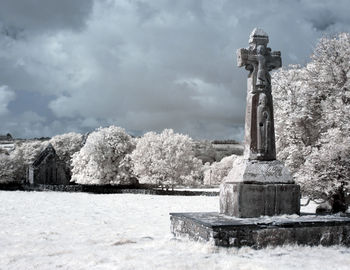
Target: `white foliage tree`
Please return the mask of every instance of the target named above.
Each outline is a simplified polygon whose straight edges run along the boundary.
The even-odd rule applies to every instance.
[[[322,134],[320,140],[321,147],[313,147],[311,152],[305,162],[296,173],[296,176],[299,182],[302,183],[304,189],[309,196],[314,197],[316,195],[327,199],[329,195],[336,196],[339,200],[344,190],[349,191],[350,167],[350,145],[348,137],[344,137],[339,128],[333,128]]]
[[[33,140],[29,140],[29,141],[20,142],[15,145],[16,149],[20,150],[25,164],[26,166],[34,162],[34,161],[38,156],[48,145],[48,141]]]
[[[16,164],[11,165],[16,169],[14,172],[14,181],[25,181],[27,174],[28,165],[32,164],[39,154],[47,147],[48,143],[47,141],[33,140],[18,142],[15,145],[15,150],[10,152],[9,156],[11,161]]]
[[[80,150],[80,151],[73,154],[72,163],[72,181],[82,184],[95,184],[99,185],[110,184],[131,184],[132,179],[130,159],[128,155],[135,148],[134,141],[121,127],[111,126],[106,128],[100,128],[89,135],[84,146]]]
[[[6,150],[0,149],[0,183],[20,183],[23,179],[23,177],[25,177],[24,165],[24,161],[22,157],[23,156],[20,150],[16,149],[9,153]]]
[[[154,132],[149,132],[137,140],[136,148],[131,155],[131,159],[134,167],[134,173],[139,177],[140,183],[146,183],[166,186],[183,185],[194,185],[199,184],[199,180],[201,176],[201,169],[202,165],[201,161],[194,156],[193,145],[192,139],[186,135],[176,133],[171,129],[165,129],[162,133],[158,134]]]
[[[233,155],[225,157],[220,161],[218,162],[213,162],[209,167],[208,165],[204,172],[204,179],[203,181],[205,185],[210,185],[208,186],[215,185],[220,185],[223,181],[223,180],[228,174],[231,169],[232,169],[234,160],[238,157],[236,155]]]
[[[319,41],[311,58],[311,62],[304,67],[292,66],[288,69],[282,69],[274,74],[273,83],[276,125],[276,140],[279,158],[285,161],[294,174],[296,180],[301,186],[304,193],[314,199],[319,198],[330,200],[335,210],[339,209],[344,210],[344,194],[349,191],[349,166],[347,161],[350,154],[349,150],[350,140],[349,136],[350,126],[350,34],[342,33],[332,38],[324,37]]]
[[[56,153],[60,159],[64,161],[70,169],[71,167],[71,161],[73,154],[77,152],[81,149],[83,141],[83,135],[78,133],[72,132],[68,133],[66,133],[61,135],[57,135],[51,138],[49,142],[50,142],[56,151]]]
[[[31,140],[27,141],[20,141],[15,143],[15,149],[9,153],[6,151],[1,151],[0,156],[0,181],[4,183],[17,182],[21,182],[25,181],[28,167],[48,144],[48,141]]]
[[[20,182],[26,179],[27,169],[30,164],[32,164],[42,151],[51,143],[55,149],[59,157],[66,162],[67,166],[70,167],[72,155],[76,152],[80,150],[82,142],[83,136],[80,134],[74,132],[55,136],[51,140],[47,141],[33,140],[19,141],[15,143],[15,150],[8,153],[2,152],[0,156],[0,162],[2,165],[0,171],[0,176],[3,182]]]

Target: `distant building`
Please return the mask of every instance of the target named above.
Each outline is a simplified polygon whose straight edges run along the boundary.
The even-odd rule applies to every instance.
[[[66,165],[57,155],[55,150],[50,143],[45,150],[41,152],[34,162],[29,166],[28,173],[28,182],[31,184],[61,185],[66,185],[70,184],[70,175],[69,170]]]
[[[9,133],[5,135],[1,135],[0,133],[0,141],[13,141],[12,135]]]
[[[10,152],[15,149],[15,145],[14,140],[11,134],[9,133],[5,135],[1,135],[0,133],[0,148],[6,150],[8,152]]]

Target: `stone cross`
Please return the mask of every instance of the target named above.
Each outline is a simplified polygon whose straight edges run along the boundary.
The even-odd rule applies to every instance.
[[[271,52],[271,49],[266,45],[269,41],[268,35],[261,29],[255,27],[250,36],[248,49],[241,48],[237,50],[237,65],[240,67],[244,66],[249,72],[247,83],[247,98],[245,128],[245,158],[252,160],[260,160],[267,161],[276,159],[274,126],[273,105],[271,90],[271,78],[269,72],[274,69],[281,67],[281,55],[279,51]]]

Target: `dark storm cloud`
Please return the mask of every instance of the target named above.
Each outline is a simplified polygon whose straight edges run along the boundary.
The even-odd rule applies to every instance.
[[[1,0],[0,7],[0,25],[1,23],[3,33],[15,38],[21,35],[21,32],[28,31],[32,33],[42,33],[48,31],[67,29],[76,30],[82,29],[85,25],[86,18],[88,17],[92,9],[93,0],[44,0],[40,1],[36,0],[27,0],[23,1],[19,0]]]
[[[313,28],[318,31],[327,31],[331,32],[344,31],[349,31],[350,17],[348,16],[349,12],[349,3],[347,0],[333,1],[307,1],[305,0],[300,3],[304,7],[303,11],[305,20],[310,23]]]
[[[350,30],[349,9],[348,1],[337,1],[337,5],[328,1],[231,1],[227,0],[213,1],[206,0],[150,1],[96,1],[92,4],[88,1],[12,1],[3,1],[5,9],[0,7],[0,21],[9,28],[22,29],[23,38],[4,34],[0,37],[0,87],[6,85],[5,98],[0,100],[2,111],[2,119],[11,119],[0,128],[1,132],[15,132],[17,136],[51,135],[72,130],[84,132],[102,126],[113,124],[121,126],[138,135],[146,131],[168,128],[202,138],[242,138],[246,89],[246,71],[236,67],[235,49],[248,46],[248,37],[254,27],[261,26],[270,36],[270,45],[273,50],[281,50],[284,65],[292,63],[305,63],[319,37],[328,32],[346,31]]]

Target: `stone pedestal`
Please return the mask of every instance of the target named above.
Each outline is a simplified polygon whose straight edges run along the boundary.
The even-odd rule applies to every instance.
[[[350,217],[337,215],[322,216],[301,214],[301,216],[296,215],[253,218],[239,218],[231,217],[217,213],[209,212],[205,213],[170,213],[171,217],[171,230],[174,235],[178,237],[184,237],[201,241],[208,241],[217,246],[230,247],[236,247],[249,246],[253,248],[263,248],[267,246],[278,246],[288,244],[313,245],[322,245],[326,246],[333,245],[343,245],[350,246]]]
[[[260,161],[256,160],[236,159],[229,174],[225,179],[225,182],[220,187],[220,213],[231,216],[240,217],[251,217],[268,216],[288,214],[300,214],[300,187],[295,184],[289,172],[282,162],[276,160],[270,161]]]
[[[276,160],[268,161],[250,160],[239,157],[234,161],[232,170],[229,173],[223,180],[225,182],[243,183],[250,184],[267,184],[271,183],[278,184],[294,184],[292,177],[288,169],[284,165],[281,161]]]
[[[225,215],[243,218],[289,214],[300,214],[300,187],[295,184],[257,184],[231,183],[227,182],[222,184],[220,190],[220,213]]]
[[[245,129],[245,145],[244,158],[235,160],[232,170],[222,182],[220,192],[220,213],[171,213],[172,231],[175,235],[185,235],[195,239],[214,240],[216,245],[227,246],[241,246],[245,245],[258,247],[288,243],[313,244],[350,244],[350,218],[342,219],[330,218],[325,227],[321,218],[315,217],[312,221],[300,219],[300,187],[295,184],[288,170],[283,163],[276,159],[273,105],[270,71],[281,67],[281,53],[268,47],[269,37],[263,30],[255,28],[249,37],[249,48],[242,48],[237,51],[237,65],[249,71],[247,83],[247,99]],[[274,223],[270,220],[280,220],[281,215],[291,215],[296,216],[291,221]]]

